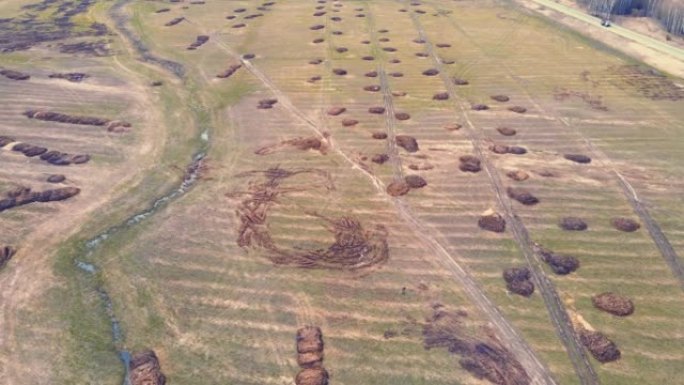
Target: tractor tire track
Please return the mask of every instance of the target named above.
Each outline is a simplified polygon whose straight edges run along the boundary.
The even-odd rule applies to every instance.
[[[482,130],[476,127],[468,115],[466,106],[460,100],[454,86],[446,73],[433,45],[426,34],[418,17],[415,13],[410,13],[411,18],[420,38],[425,41],[426,49],[430,56],[434,65],[440,72],[440,76],[453,103],[465,120],[464,133],[472,144],[475,155],[481,159],[499,204],[504,212],[506,219],[510,224],[515,239],[532,271],[533,281],[537,286],[542,297],[557,334],[563,344],[574,367],[578,378],[583,385],[598,385],[600,382],[574,329],[572,322],[554,285],[547,277],[539,257],[533,249],[529,234],[521,219],[517,216],[511,202],[507,197],[504,191],[504,185],[496,169],[488,158],[481,145],[485,139]]]

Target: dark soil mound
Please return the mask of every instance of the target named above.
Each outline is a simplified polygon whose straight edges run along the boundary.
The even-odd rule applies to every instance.
[[[399,112],[395,113],[395,118],[398,120],[403,121],[408,120],[410,119],[410,115],[408,113],[402,112]]]
[[[505,219],[501,215],[497,213],[492,211],[488,211],[483,214],[478,221],[478,226],[483,229],[492,232],[501,233],[505,231],[506,223]]]
[[[580,218],[574,217],[565,217],[560,220],[559,225],[563,230],[576,231],[582,231],[587,230],[588,226],[585,221]]]
[[[151,349],[134,355],[129,363],[129,378],[131,385],[166,385],[166,379],[164,375],[161,371],[159,361],[155,353]]]
[[[327,114],[332,116],[336,116],[341,114],[345,112],[347,108],[343,107],[331,107],[327,110]]]
[[[480,159],[474,156],[470,155],[464,155],[459,158],[460,163],[459,168],[461,171],[466,172],[476,173],[481,171],[481,163]]]
[[[452,81],[454,85],[468,85],[469,83],[467,80],[458,78],[453,78]]]
[[[259,100],[257,107],[259,109],[271,109],[278,101],[277,99],[273,98],[266,98],[268,99],[263,99]]]
[[[473,104],[471,107],[472,110],[479,111],[488,110],[489,108],[487,105],[483,104]]]
[[[526,190],[521,188],[517,188],[509,187],[507,190],[507,195],[511,198],[525,205],[534,205],[539,203],[539,199]]]
[[[365,74],[366,77],[373,77],[373,78],[378,76],[378,73],[376,71],[372,71]]]
[[[435,76],[439,74],[439,71],[436,69],[429,69],[422,72],[422,74],[426,76]]]
[[[499,102],[507,102],[511,99],[508,96],[504,95],[492,95],[491,98],[492,99]]]
[[[417,141],[414,137],[406,135],[396,135],[395,140],[397,145],[403,148],[410,153],[414,153],[420,150]]]
[[[358,120],[346,118],[347,119],[343,119],[341,123],[344,127],[349,127],[357,125],[359,122]]]
[[[203,45],[204,44],[209,40],[209,36],[207,35],[199,35],[196,37],[196,41],[191,44],[187,49],[192,50],[196,49]]]
[[[374,114],[382,114],[385,112],[385,108],[383,107],[370,107],[368,110],[369,113]]]
[[[388,135],[386,133],[382,132],[375,132],[372,134],[372,138],[374,139],[378,139],[382,140],[387,139]]]
[[[528,179],[530,175],[526,172],[521,170],[517,170],[515,171],[510,171],[506,173],[506,176],[516,181],[523,181]]]
[[[407,194],[410,190],[410,186],[404,181],[394,181],[389,184],[386,189],[388,194],[392,196],[401,196]]]
[[[176,25],[185,20],[185,17],[177,17],[166,23],[165,22],[165,26],[172,26]]]
[[[530,270],[526,267],[520,268],[509,268],[503,271],[503,277],[507,284],[507,289],[511,292],[527,297],[533,294],[534,290],[534,283],[530,280],[531,276]]]
[[[434,94],[432,99],[435,100],[447,100],[449,99],[449,95],[448,92],[440,92]]]
[[[565,153],[564,158],[580,164],[587,164],[591,162],[591,158],[585,155],[579,154],[566,154]]]
[[[0,269],[4,268],[7,264],[12,258],[16,252],[16,251],[13,247],[9,246],[3,246],[0,250]],[[2,211],[2,208],[0,208],[0,211]]]
[[[427,183],[425,179],[420,176],[416,175],[409,175],[404,177],[404,179],[407,185],[411,188],[421,188],[427,186]]]
[[[48,76],[50,78],[64,79],[67,80],[71,82],[80,82],[85,79],[91,76],[85,73],[75,72],[73,73],[53,73]]]
[[[347,74],[347,71],[344,69],[336,68],[338,69],[333,69],[332,72],[336,75],[342,76]]]
[[[60,174],[55,174],[48,176],[48,178],[46,180],[47,182],[52,183],[61,183],[65,181],[66,179],[66,177],[64,175]]]
[[[621,357],[621,353],[616,344],[605,336],[603,333],[596,331],[580,330],[580,339],[582,343],[590,352],[595,359],[602,363],[616,361]]]
[[[242,67],[242,64],[232,64],[228,69],[221,73],[216,75],[219,78],[228,78],[233,75],[236,71]]]
[[[365,86],[363,89],[366,91],[372,92],[376,92],[380,91],[381,87],[378,85],[368,85],[370,86]]]
[[[634,232],[640,228],[640,224],[634,220],[628,218],[618,217],[611,220],[611,224],[617,229],[624,232]]]
[[[544,262],[548,264],[555,274],[562,275],[566,275],[571,273],[575,271],[579,268],[580,264],[578,259],[572,256],[562,255],[557,254],[550,250],[539,248],[538,251],[541,255]]]
[[[436,308],[423,327],[424,345],[426,349],[437,348],[446,348],[449,353],[461,355],[459,364],[467,371],[477,378],[486,380],[496,385],[528,385],[532,382],[524,369],[511,352],[489,333],[482,335],[473,334],[465,324],[466,316],[461,312],[454,313],[444,310],[441,306]]]
[[[607,292],[596,295],[592,297],[592,302],[595,307],[612,314],[619,316],[630,316],[635,310],[633,302],[628,298],[611,292]]]
[[[386,154],[375,154],[371,159],[372,162],[379,164],[383,164],[389,160],[389,156]]]
[[[324,368],[320,367],[316,367],[314,368],[309,368],[303,369],[296,375],[295,380],[295,385],[328,385],[329,378],[329,374]]]
[[[501,135],[508,136],[512,136],[516,135],[517,131],[514,129],[506,127],[501,127],[497,128],[497,130]]]
[[[526,112],[528,110],[524,107],[520,106],[512,106],[507,109],[513,112],[519,113],[521,114]]]

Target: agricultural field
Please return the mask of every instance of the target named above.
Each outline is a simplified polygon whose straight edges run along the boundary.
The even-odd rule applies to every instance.
[[[0,384],[297,384],[434,384],[569,385],[684,384],[684,170],[683,166],[684,80],[668,75],[507,0],[491,0],[93,1],[0,1],[0,256]]]

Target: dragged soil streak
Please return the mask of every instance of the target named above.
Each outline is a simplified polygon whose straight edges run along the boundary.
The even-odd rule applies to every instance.
[[[561,299],[553,284],[546,275],[539,258],[532,249],[529,235],[521,219],[516,215],[509,199],[506,198],[505,189],[496,169],[488,159],[480,144],[483,140],[481,130],[478,130],[469,118],[466,111],[470,108],[461,102],[453,84],[448,77],[447,72],[443,70],[441,62],[426,34],[419,19],[415,14],[411,13],[411,17],[421,39],[425,41],[426,48],[436,68],[440,71],[443,82],[453,102],[463,115],[467,123],[464,132],[472,143],[475,153],[482,161],[500,205],[504,210],[507,221],[532,271],[533,280],[543,298],[557,333],[563,343],[574,366],[582,385],[599,385],[599,380],[575,331]],[[533,380],[549,384],[555,383],[548,370],[542,363],[538,361],[530,347],[521,342],[521,348],[527,352],[529,359],[535,361],[522,362]],[[511,327],[511,333],[515,334],[518,339],[522,339]]]

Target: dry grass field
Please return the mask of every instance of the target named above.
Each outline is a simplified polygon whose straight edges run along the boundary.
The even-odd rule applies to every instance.
[[[0,53],[0,67],[32,75],[27,81],[0,77],[0,135],[14,139],[0,149],[0,195],[28,186],[33,191],[69,186],[81,189],[77,196],[58,202],[36,202],[0,211],[0,246],[13,246],[18,251],[0,270],[0,379],[7,384],[119,384],[127,377],[127,355],[153,349],[168,384],[294,384],[299,367],[295,335],[306,324],[320,327],[325,345],[323,364],[333,384],[684,384],[684,269],[684,170],[681,166],[684,83],[505,1],[218,1],[95,1],[73,18],[70,37]],[[130,122],[124,130],[30,119],[22,113],[30,109]],[[57,166],[12,150],[17,141],[71,154],[90,154],[88,163]],[[601,363],[582,343],[582,331],[600,331],[619,347],[620,358]],[[26,2],[11,0],[0,4],[0,14],[54,23],[61,0],[42,10],[21,8]],[[615,292],[633,300],[635,313],[621,318],[593,307],[593,295]],[[501,273],[510,267],[528,267],[536,291],[527,297],[509,291]],[[580,268],[567,275],[555,275],[540,247],[578,259]],[[60,44],[104,39],[107,54],[61,52]],[[486,210],[498,212],[507,223],[504,232],[487,231],[477,225]],[[527,206],[509,197],[508,188],[525,189],[539,201]],[[588,227],[582,231],[566,231],[558,225],[565,217],[580,217]],[[611,222],[619,217],[634,219],[641,227],[633,232],[618,231]],[[79,83],[47,76],[80,71],[91,75]],[[106,35],[75,34],[95,22],[106,24]],[[462,156],[477,156],[479,172],[463,171]],[[45,180],[54,173],[67,178],[57,186]],[[574,162],[565,155],[584,155],[592,161]]]

